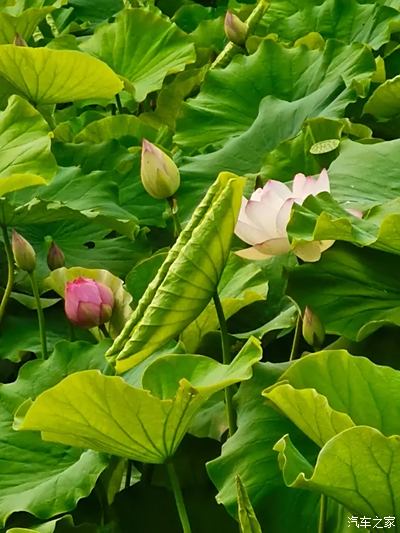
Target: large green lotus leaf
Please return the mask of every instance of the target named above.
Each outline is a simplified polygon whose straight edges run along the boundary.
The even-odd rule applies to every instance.
[[[376,207],[368,211],[364,218],[360,219],[350,214],[327,193],[323,193],[315,197],[308,197],[303,205],[294,207],[287,229],[294,247],[315,240],[341,240],[355,243],[361,246],[370,246],[387,252],[400,254],[400,241],[398,237],[398,229],[400,222],[400,203],[398,199],[392,201]]]
[[[175,131],[176,121],[182,109],[185,99],[195,90],[199,87],[203,80],[208,66],[196,69],[192,68],[183,72],[177,74],[173,80],[169,83],[164,85],[157,96],[157,103],[155,111],[142,113],[141,118],[145,121],[152,125],[157,126],[166,124],[172,131]]]
[[[115,275],[123,278],[136,262],[148,256],[150,252],[150,247],[147,241],[139,235],[135,240],[123,236],[113,237],[107,237],[111,231],[96,224],[79,215],[75,217],[73,212],[63,211],[59,213],[51,209],[36,210],[33,214],[27,208],[26,218],[23,217],[24,213],[18,210],[20,217],[12,216],[8,217],[18,229],[32,244],[37,252],[37,274],[39,279],[49,274],[46,258],[49,246],[53,239],[64,252],[66,259],[66,265],[70,267],[83,267],[96,269],[100,268],[107,269]],[[61,220],[52,221],[52,216],[58,215]]]
[[[221,173],[214,183],[171,249],[163,264],[141,299],[126,326],[107,354],[110,360],[115,362],[118,372],[127,370],[147,357],[153,352],[178,334],[200,314],[212,298],[229,255],[230,245],[240,206],[244,182],[243,178],[227,173]]]
[[[219,297],[222,305],[226,320],[239,311],[254,302],[264,300],[267,292],[267,284],[263,279],[262,272],[258,266],[254,263],[247,263],[235,255],[232,255],[227,263],[220,281],[218,288]],[[204,310],[181,334],[181,339],[185,346],[188,353],[196,353],[198,347],[203,336],[208,332],[218,329],[219,323],[214,304],[210,302]]]
[[[181,209],[190,211],[201,193],[210,182],[210,177],[219,172],[221,168],[241,174],[256,173],[260,170],[266,154],[278,146],[281,142],[294,137],[301,129],[306,119],[319,116],[331,118],[341,117],[349,103],[355,100],[363,80],[376,69],[370,50],[359,44],[347,46],[332,40],[328,41],[324,51],[308,50],[303,47],[288,49],[267,39],[252,56],[235,58],[226,69],[210,71],[198,96],[189,102],[177,127],[176,142],[186,149],[212,152],[189,158],[180,167],[183,178]]]
[[[81,20],[94,22],[106,20],[125,7],[123,0],[68,0],[68,6],[74,7],[73,16]]]
[[[388,119],[396,116],[400,114],[400,100],[399,96],[400,76],[397,76],[386,81],[377,87],[366,103],[363,110],[364,112],[372,115],[380,119]]]
[[[389,367],[377,365],[363,357],[350,355],[344,350],[326,350],[300,358],[282,374],[279,381],[262,394],[269,399],[314,441],[322,447],[333,436],[354,425],[367,425],[378,429],[387,436],[400,433],[400,372]],[[315,432],[316,438],[310,436],[309,431]]]
[[[340,148],[340,154],[329,167],[329,172],[332,196],[338,201],[349,206],[355,206],[360,209],[365,210],[377,204],[392,200],[400,196],[400,183],[398,179],[397,167],[400,163],[400,140],[396,139],[391,141],[381,142],[374,144],[365,144],[347,140],[342,142]]]
[[[76,143],[83,142],[99,143],[113,139],[119,139],[126,137],[134,138],[136,144],[140,144],[143,138],[154,142],[157,137],[157,131],[144,123],[138,118],[132,115],[115,115],[113,116],[104,118],[90,123],[77,134],[74,139]]]
[[[89,370],[70,376],[38,397],[24,415],[20,429],[40,430],[43,439],[96,450],[149,463],[163,463],[174,454],[186,432],[191,419],[211,395],[234,383],[249,379],[252,373],[252,366],[261,358],[262,352],[258,341],[250,341],[230,365],[222,365],[204,356],[167,356],[154,362],[147,370],[146,382],[152,391],[132,387],[119,377],[107,377],[97,371]],[[167,373],[160,376],[159,364]],[[152,365],[158,365],[153,372]],[[65,404],[70,407],[66,413]]]
[[[8,106],[0,115],[0,195],[22,188],[43,183],[45,178],[50,178],[54,175],[56,168],[56,163],[51,151],[51,143],[48,126],[42,117],[29,103],[18,96],[12,96],[9,100]]]
[[[58,526],[69,528],[74,526],[73,520],[71,515],[65,515],[51,521],[32,526],[28,528],[22,527],[14,527],[7,529],[6,533],[53,533],[57,530]]]
[[[136,236],[138,229],[138,220],[132,212],[122,206],[119,184],[115,181],[118,177],[116,173],[104,171],[83,172],[79,167],[61,168],[48,186],[36,189],[27,209],[26,218],[31,221],[40,222],[45,217],[47,221],[72,218],[86,220],[86,224],[95,223],[107,228],[116,230],[132,239]],[[19,218],[24,221],[24,213],[18,213]]]
[[[95,196],[100,196],[102,203],[117,195],[115,183],[119,193],[118,204],[125,212],[130,213],[131,218],[137,217],[141,225],[148,225],[165,227],[165,221],[162,214],[166,209],[165,203],[153,198],[145,191],[140,178],[140,159],[141,151],[140,147],[134,147],[130,150],[121,145],[116,139],[97,144],[85,143],[76,144],[68,143],[56,143],[53,147],[58,163],[62,166],[68,167],[72,166],[81,167],[85,176],[95,172],[90,180],[91,184],[86,193],[90,199],[92,187],[97,192]],[[79,185],[79,176],[83,173],[76,169],[69,169],[65,171],[71,173],[77,181],[74,187],[67,187],[68,176],[63,176],[63,187],[70,189],[69,193],[75,199],[79,200],[78,192],[85,181]],[[112,174],[104,175],[104,179],[100,179],[101,175],[96,170],[112,171]],[[122,228],[118,228],[118,232],[125,233]],[[119,221],[114,216],[114,224]],[[61,178],[64,171],[59,173]],[[90,200],[91,204],[95,203]]]
[[[89,368],[105,369],[104,344],[92,345],[81,342],[72,343],[63,342],[58,344],[52,356],[46,361],[37,360],[29,362],[23,366],[16,382],[0,386],[0,422],[1,426],[0,459],[2,466],[2,474],[0,478],[0,523],[4,526],[5,521],[13,512],[26,511],[42,519],[47,519],[53,516],[73,509],[81,498],[87,496],[93,489],[98,477],[108,464],[108,459],[92,451],[84,451],[53,444],[44,443],[38,434],[17,432],[12,429],[14,414],[19,405],[28,398],[34,398],[60,381],[67,375]]]
[[[14,16],[4,12],[0,13],[0,44],[12,44],[17,34],[21,36],[24,40],[28,41],[32,35],[37,26],[54,8],[50,6],[46,7],[40,8],[28,8],[18,16]]]
[[[0,74],[31,102],[38,104],[52,104],[92,98],[111,98],[122,89],[122,84],[117,75],[105,64],[99,60],[81,52],[69,50],[58,50],[47,48],[30,48],[8,44],[0,46]]]
[[[400,287],[398,273],[397,256],[371,249],[362,249],[347,245],[337,243],[334,247],[326,251],[318,263],[301,265],[289,273],[288,294],[304,309],[308,304],[321,319],[328,333],[338,334],[354,340],[362,340],[374,331],[385,325],[400,325]]]
[[[278,385],[264,391],[263,395],[271,401],[294,423],[312,440],[321,447],[329,440],[342,431],[355,425],[348,414],[333,410],[325,396],[317,393],[315,389],[304,389],[298,390],[290,385],[285,383],[281,384]]]
[[[125,9],[117,16],[115,22],[101,26],[95,31],[94,35],[81,45],[81,49],[94,55],[106,62],[110,67],[126,81],[125,85],[127,89],[132,91],[136,101],[142,101],[148,93],[157,90],[161,87],[166,76],[184,70],[186,65],[195,61],[194,45],[185,33],[180,30],[166,18],[146,9]]]
[[[365,125],[353,123],[347,118],[337,119],[330,119],[321,117],[306,120],[300,133],[293,138],[282,142],[273,150],[266,154],[260,173],[264,179],[275,179],[279,181],[291,181],[297,172],[301,172],[307,175],[318,175],[322,167],[328,167],[332,160],[337,157],[337,149],[321,154],[311,154],[310,150],[316,143],[333,140],[340,140],[346,137],[368,139],[372,138],[372,130]]]
[[[286,435],[274,447],[279,453],[279,461],[282,467],[285,481],[289,487],[303,488],[327,495],[343,505],[353,513],[359,516],[376,517],[398,516],[400,505],[400,495],[397,487],[400,481],[400,436],[387,437],[373,427],[358,426],[346,430],[333,437],[321,450],[314,468],[308,463]]]
[[[297,444],[311,462],[318,452],[315,445],[308,439],[285,417],[265,402],[261,395],[262,390],[271,385],[279,378],[286,365],[264,363],[254,365],[252,379],[242,384],[236,397],[238,431],[223,444],[221,455],[207,464],[209,476],[218,489],[217,501],[223,504],[231,515],[237,516],[237,501],[236,476],[239,476],[247,492],[263,531],[272,531],[276,533],[286,533],[293,530],[302,533],[315,532],[317,525],[318,504],[319,496],[299,490],[286,488],[272,447],[285,434],[290,433]],[[304,518],[299,522],[300,513]]]
[[[130,307],[131,297],[124,288],[122,280],[110,273],[109,271],[100,269],[90,269],[79,267],[66,268],[64,267],[52,271],[45,281],[46,287],[53,289],[57,293],[64,298],[66,283],[80,277],[92,279],[109,287],[113,292],[115,301],[112,316],[109,325],[109,330],[112,337],[116,336],[121,330],[127,319],[131,311]]]
[[[259,129],[264,128],[263,140],[252,139],[261,147],[265,145],[262,155],[281,141],[291,137],[299,130],[306,118],[313,116],[337,117],[342,115],[346,105],[354,99],[355,93],[348,89],[355,81],[365,79],[376,69],[370,50],[359,44],[347,46],[333,40],[327,42],[324,51],[308,50],[303,47],[289,49],[271,40],[264,40],[255,54],[248,56],[236,56],[226,69],[216,69],[209,72],[198,96],[185,104],[183,117],[178,122],[175,140],[180,146],[197,150],[208,146],[221,147],[231,138],[245,133],[259,125]],[[270,133],[267,126],[270,122],[268,115],[272,115],[272,120],[277,124],[277,117],[281,114],[293,115],[295,120],[295,113],[301,113],[301,123],[296,118],[296,124],[290,127],[280,123],[280,128],[271,128]]]
[[[327,0],[322,3],[310,2],[305,2],[302,7],[290,16],[281,17],[268,25],[268,33],[277,33],[281,39],[293,42],[311,32],[318,32],[326,39],[335,38],[348,43],[357,42],[366,43],[374,49],[378,49],[391,38],[391,34],[399,30],[400,26],[400,16],[397,10],[385,6],[379,5],[375,2],[362,5],[355,0]]]

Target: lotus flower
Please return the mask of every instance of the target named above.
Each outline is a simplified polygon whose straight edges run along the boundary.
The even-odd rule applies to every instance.
[[[329,178],[326,170],[324,168],[317,179],[299,173],[294,178],[292,191],[286,184],[273,180],[269,180],[264,187],[256,190],[248,201],[244,197],[235,230],[235,234],[245,242],[253,246],[237,253],[243,257],[250,259],[265,259],[266,256],[287,253],[291,248],[287,235],[286,227],[289,221],[292,207],[294,203],[301,205],[307,197],[311,195],[315,196],[322,192],[330,192]],[[314,241],[314,242],[298,245],[294,251],[301,258],[307,261],[315,261],[319,259],[322,252],[332,245],[334,241]]]
[[[85,328],[90,328],[101,325],[110,320],[114,304],[114,295],[110,288],[103,284],[87,278],[80,277],[70,282],[67,282],[65,292],[65,311],[68,318],[73,324]]]

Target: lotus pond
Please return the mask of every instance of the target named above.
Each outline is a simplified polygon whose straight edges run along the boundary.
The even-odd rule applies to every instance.
[[[400,529],[400,0],[0,0],[0,529],[6,533],[58,532],[117,533],[337,533]]]

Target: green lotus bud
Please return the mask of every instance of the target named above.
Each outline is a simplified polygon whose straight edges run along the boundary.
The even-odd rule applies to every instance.
[[[303,337],[309,345],[317,349],[321,348],[323,344],[325,337],[325,329],[321,321],[317,315],[312,311],[310,307],[306,306],[303,317],[302,331]]]
[[[151,143],[144,139],[142,145],[141,168],[141,178],[143,186],[149,195],[157,199],[166,199],[173,196],[179,187],[180,183],[180,176],[178,168],[172,159],[161,150]]]
[[[227,37],[230,41],[240,46],[244,45],[247,36],[248,30],[248,25],[244,22],[238,17],[230,11],[227,11],[224,22],[224,30]]]
[[[36,254],[33,248],[30,243],[17,232],[14,229],[12,232],[12,248],[15,261],[16,265],[22,270],[32,274],[36,266]]]
[[[47,263],[50,270],[55,270],[64,266],[65,264],[65,258],[64,254],[53,240],[48,250],[47,259]]]

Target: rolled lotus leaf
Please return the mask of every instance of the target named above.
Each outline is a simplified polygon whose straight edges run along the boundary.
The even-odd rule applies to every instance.
[[[243,188],[245,180],[231,173],[223,172],[219,176],[193,214],[191,219],[171,249],[156,276],[143,295],[130,319],[107,353],[107,357],[116,367],[117,372],[123,372],[135,366],[179,333],[201,313],[215,292],[229,253],[232,236],[240,207]]]

